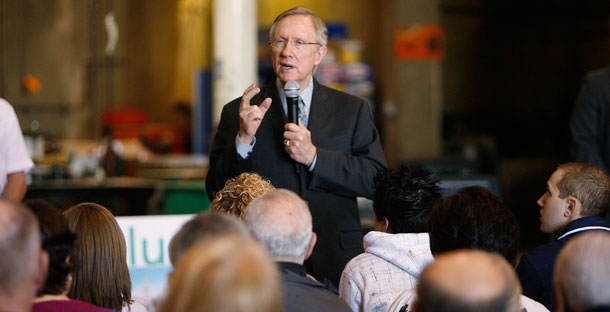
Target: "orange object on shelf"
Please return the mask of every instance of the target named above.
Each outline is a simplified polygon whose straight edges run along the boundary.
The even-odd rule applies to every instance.
[[[30,93],[38,93],[41,89],[41,84],[38,78],[37,78],[31,74],[26,74],[23,78],[22,82],[25,89]]]
[[[445,42],[444,37],[444,33],[441,27],[437,26],[415,25],[395,30],[394,50],[396,58],[402,60],[439,60],[443,58],[444,54],[444,48]]]

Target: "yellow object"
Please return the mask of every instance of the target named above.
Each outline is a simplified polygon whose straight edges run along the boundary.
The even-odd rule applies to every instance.
[[[363,43],[358,40],[352,39],[350,40],[343,40],[341,43],[341,47],[340,60],[344,63],[348,63],[361,62],[363,58],[362,55],[363,47]]]

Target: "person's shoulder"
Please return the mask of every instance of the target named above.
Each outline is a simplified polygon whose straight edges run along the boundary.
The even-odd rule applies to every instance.
[[[519,264],[516,271],[523,271],[525,265],[531,267],[538,272],[544,267],[552,266],[554,265],[554,261],[558,254],[562,246],[562,243],[556,240],[555,240],[539,246],[527,252],[523,255]]]
[[[9,102],[2,98],[0,98],[0,113],[13,112],[14,112],[14,108],[13,107]]]
[[[354,105],[361,105],[367,102],[361,98],[339,90],[317,83],[320,88],[322,92],[324,92],[329,99],[341,99],[341,103],[349,104]]]
[[[319,282],[310,278],[302,276],[289,270],[283,269],[281,271],[281,277],[284,283],[305,284],[309,285],[310,286],[317,286],[322,287],[323,285]]]
[[[562,233],[566,233],[576,229],[592,227],[601,227],[608,228],[608,224],[606,222],[604,218],[598,215],[586,215],[588,216],[583,216],[572,221],[566,226]],[[568,235],[569,237],[573,235]]]
[[[372,254],[365,252],[363,252],[350,260],[345,266],[344,271],[352,275],[364,274],[363,268],[368,267],[372,265],[372,261],[376,260],[378,257]]]
[[[34,303],[32,307],[33,312],[55,311],[76,312],[107,312],[112,310],[105,309],[82,301],[76,300],[51,300],[47,301],[43,301]]]
[[[347,303],[337,295],[325,289],[308,287],[299,287],[296,285],[284,285],[283,296],[284,294],[284,311],[293,311],[297,312],[304,311],[342,311],[349,312],[351,310]]]
[[[530,260],[544,258],[557,254],[562,245],[559,241],[553,239],[553,241],[543,244],[527,252],[522,257]]]
[[[316,300],[324,302],[327,304],[331,304],[332,302],[337,303],[342,307],[347,307],[347,304],[343,300],[338,297],[338,293],[334,287],[335,286],[330,286],[333,290],[329,289],[329,285],[325,285],[318,281],[310,277],[305,277],[290,271],[284,270],[282,272],[282,281],[286,297],[291,298],[299,298],[304,299],[310,296],[310,299],[316,298]],[[321,298],[327,298],[325,300]]]
[[[358,255],[351,259],[348,263],[352,268],[355,267],[357,268],[369,265],[374,261],[378,259],[379,257],[373,253],[367,251],[368,248],[373,247],[383,247],[385,242],[394,234],[390,234],[376,231],[369,231],[363,238],[363,242],[364,252]]]
[[[284,288],[284,309],[287,311],[351,311],[346,302],[339,298],[338,293],[335,293],[326,288],[323,284],[310,278],[301,276],[292,272],[284,272],[282,280]]]
[[[586,78],[587,82],[594,85],[605,86],[609,85],[610,79],[610,66],[604,68],[598,69],[591,71],[586,74]]]
[[[311,291],[319,291],[323,293],[327,293],[336,296],[333,292],[327,288],[327,286],[312,277],[308,276],[302,276],[289,270],[281,270],[281,278],[284,285],[287,289],[301,289]],[[334,285],[332,288],[334,289]]]
[[[588,72],[587,75],[588,77],[592,77],[609,76],[610,78],[610,66],[606,66],[608,67],[600,68],[596,69]]]

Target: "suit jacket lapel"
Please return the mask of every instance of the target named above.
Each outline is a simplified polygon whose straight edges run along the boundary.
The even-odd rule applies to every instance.
[[[282,107],[282,103],[279,97],[275,84],[275,79],[273,79],[271,83],[267,84],[262,95],[261,102],[266,98],[269,97],[272,99],[272,103],[265,117],[270,122],[271,126],[275,132],[282,136],[284,129],[284,125],[287,120]]]
[[[319,142],[319,140],[323,140],[323,129],[327,122],[330,115],[330,106],[331,104],[326,101],[327,97],[326,93],[321,84],[318,83],[316,79],[314,79],[314,87],[311,106],[309,119],[308,128],[311,133],[312,143],[316,146]]]

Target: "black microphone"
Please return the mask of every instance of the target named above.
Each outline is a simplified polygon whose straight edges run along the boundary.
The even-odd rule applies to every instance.
[[[284,90],[286,95],[287,109],[287,118],[288,122],[298,124],[298,108],[299,96],[298,92],[300,88],[299,84],[295,81],[287,81],[284,87]]]
[[[287,109],[287,119],[289,123],[294,123],[298,125],[298,108],[299,96],[298,92],[300,88],[299,84],[295,81],[287,81],[284,87],[284,91],[286,95]],[[299,164],[295,162],[296,173],[300,174],[301,169]]]

